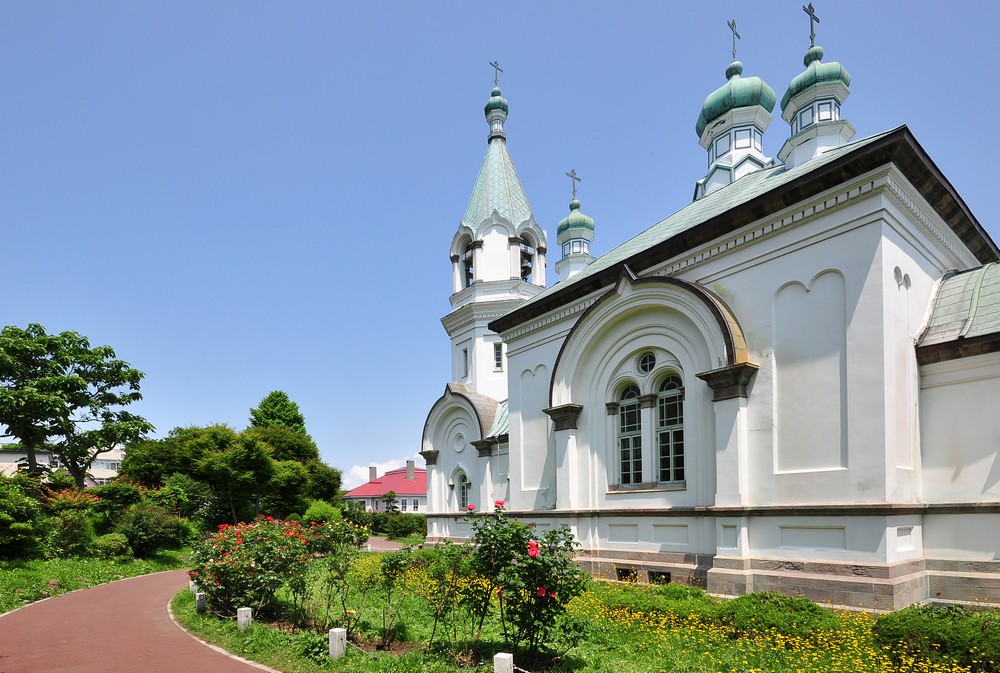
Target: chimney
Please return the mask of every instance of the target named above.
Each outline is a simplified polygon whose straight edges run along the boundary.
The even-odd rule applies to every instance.
[[[377,480],[377,468],[375,465],[371,465],[369,469],[369,482]]]
[[[415,464],[414,460],[408,460],[406,463],[406,481],[415,481]]]

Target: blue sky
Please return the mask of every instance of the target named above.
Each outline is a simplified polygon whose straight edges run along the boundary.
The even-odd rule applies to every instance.
[[[0,244],[4,268],[0,324],[42,323],[49,331],[78,330],[145,372],[144,400],[135,407],[164,434],[176,426],[223,422],[242,429],[253,406],[272,389],[283,389],[299,404],[327,462],[363,478],[370,463],[393,465],[418,451],[423,421],[450,376],[447,336],[440,323],[452,288],[448,246],[467,203],[487,143],[482,107],[492,86],[494,58],[505,68],[499,84],[510,103],[507,140],[535,215],[552,240],[570,198],[569,168],[582,175],[579,198],[598,226],[592,252],[600,254],[687,204],[707,161],[693,129],[702,101],[723,82],[732,44],[727,19],[737,19],[744,74],[762,76],[780,96],[801,67],[810,29],[800,1],[748,2],[386,2],[18,2],[0,2]],[[817,4],[817,42],[854,77],[843,113],[863,137],[906,123],[994,238],[1000,240],[1000,213],[994,166],[1000,152],[994,47],[1000,9],[994,2],[842,2]],[[764,149],[774,157],[789,131],[776,112]]]

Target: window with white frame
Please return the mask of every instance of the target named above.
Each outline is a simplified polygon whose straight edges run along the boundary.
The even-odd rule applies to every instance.
[[[675,483],[684,481],[684,439],[683,416],[683,385],[679,376],[671,374],[662,381],[659,387],[657,397],[657,430],[656,445],[658,449],[658,481]]]
[[[406,498],[402,498],[400,501],[400,511],[403,512],[407,511],[408,502]]]
[[[464,473],[459,473],[455,480],[455,486],[458,502],[458,506],[460,510],[465,510],[469,504],[469,496],[471,489],[471,485]]]
[[[623,486],[642,483],[642,435],[640,403],[640,393],[638,387],[631,385],[623,390],[619,397],[618,416],[618,442],[620,465],[620,482]]]
[[[495,371],[503,371],[503,350],[502,343],[494,343],[494,367]]]
[[[419,510],[419,498],[414,498],[412,502],[412,511],[414,512],[418,512]]]

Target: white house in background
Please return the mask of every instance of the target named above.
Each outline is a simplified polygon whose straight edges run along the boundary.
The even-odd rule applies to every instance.
[[[415,461],[408,460],[405,467],[389,471],[379,478],[376,466],[369,466],[369,482],[351,490],[344,495],[344,501],[362,503],[367,511],[385,511],[384,495],[391,491],[395,493],[397,506],[401,512],[416,513],[424,513],[427,501],[427,481],[425,468],[415,468]]]
[[[124,450],[120,447],[114,447],[96,458],[87,473],[87,477],[85,482],[87,486],[95,486],[109,483],[117,477],[124,455]],[[6,445],[0,445],[0,472],[9,475],[16,473],[21,464],[26,464],[27,458],[26,452],[19,448],[13,449]],[[61,466],[58,459],[52,455],[50,450],[36,451],[36,460],[40,465],[57,469]]]
[[[582,546],[581,559],[594,572],[653,573],[727,594],[770,589],[853,606],[890,609],[926,599],[1000,601],[1000,269],[997,246],[905,125],[852,142],[854,128],[841,111],[852,81],[846,69],[813,46],[779,104],[784,127],[776,160],[768,157],[763,142],[777,99],[772,89],[735,60],[726,71],[726,84],[707,97],[695,128],[709,165],[690,205],[655,224],[635,223],[639,234],[596,260],[588,255],[595,228],[574,197],[570,215],[558,226],[562,279],[545,288],[546,236],[534,218],[507,149],[504,127],[509,105],[496,87],[486,105],[489,145],[468,208],[450,245],[453,311],[442,320],[452,342],[452,377],[428,415],[421,442],[428,469],[429,540],[469,536],[463,508],[470,502],[487,511],[502,498],[513,515],[545,527],[568,524]]]

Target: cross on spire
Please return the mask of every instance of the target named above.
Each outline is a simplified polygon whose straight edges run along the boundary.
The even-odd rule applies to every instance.
[[[503,69],[501,68],[497,59],[489,63],[495,70],[495,86],[498,86],[499,73],[503,73]]]
[[[810,1],[809,6],[803,5],[802,9],[810,18],[810,37],[811,47],[815,45],[815,37],[814,24],[820,23],[820,19],[815,13],[812,3]]]
[[[575,168],[565,174],[572,179],[572,193],[574,200],[577,195],[577,182],[582,182],[582,180],[576,173]]]
[[[728,21],[728,25],[731,30],[733,34],[733,40],[732,57],[735,62],[736,59],[736,49],[737,39],[741,39],[741,36],[737,30],[737,27],[735,19]]]

